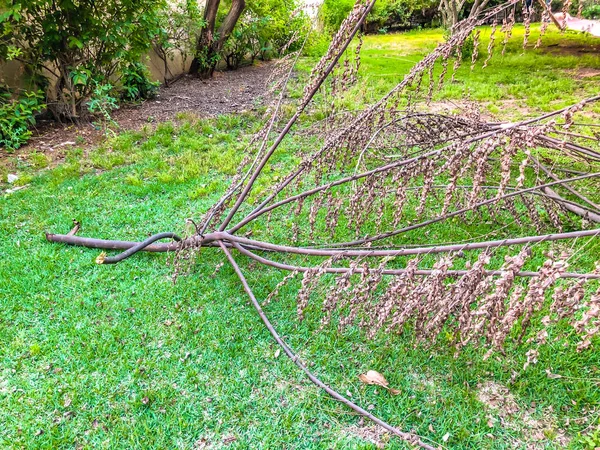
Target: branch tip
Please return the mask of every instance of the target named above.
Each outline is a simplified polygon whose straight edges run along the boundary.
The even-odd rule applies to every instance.
[[[95,260],[96,264],[100,264],[99,265],[103,264],[106,258],[106,252],[101,252]]]

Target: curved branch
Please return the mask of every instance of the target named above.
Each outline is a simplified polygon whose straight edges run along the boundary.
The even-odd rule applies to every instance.
[[[299,358],[283,340],[273,326],[262,309],[253,292],[249,286],[240,268],[227,247],[221,241],[217,241],[233,268],[243,286],[259,316],[270,333],[292,362],[303,371],[313,384],[324,390],[335,399],[344,404],[359,414],[369,419],[410,444],[417,445],[423,449],[432,450],[436,450],[434,447],[422,441],[421,438],[411,433],[404,432],[383,421],[340,394],[325,384],[318,378],[301,362]]]
[[[262,257],[250,251],[237,243],[233,242],[233,245],[239,252],[260,263],[276,268],[289,271],[306,272],[315,268],[313,267],[295,266],[281,263]],[[319,269],[327,273],[335,273],[342,274],[351,271],[354,273],[362,273],[366,270],[360,267],[351,268],[335,267],[323,267]],[[583,274],[568,272],[564,272],[559,275],[560,278],[595,279],[600,279],[600,274],[591,273],[589,274]],[[384,275],[401,275],[409,271],[405,269],[385,269],[380,272]],[[448,270],[444,273],[449,277],[463,276],[469,272],[468,270]],[[418,276],[430,276],[435,270],[432,269],[418,269],[410,272]],[[533,271],[520,271],[514,274],[520,277],[538,277],[541,273]],[[501,276],[504,272],[500,270],[485,270],[481,272],[486,276]]]
[[[121,253],[115,256],[111,257],[107,257],[103,254],[99,255],[96,259],[96,263],[101,264],[114,264],[119,262],[125,259],[142,250],[150,245],[156,241],[163,239],[170,238],[177,242],[181,242],[182,240],[177,234],[170,232],[163,232],[151,236],[145,240],[135,245]]]

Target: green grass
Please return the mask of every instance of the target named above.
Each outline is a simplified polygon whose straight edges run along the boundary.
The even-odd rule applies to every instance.
[[[163,254],[140,254],[116,266],[96,266],[93,261],[100,251],[46,243],[42,232],[67,232],[72,218],[82,221],[81,235],[136,240],[155,232],[181,228],[186,217],[198,217],[221,196],[242,157],[241,149],[260,121],[250,114],[199,120],[184,116],[153,131],[127,132],[86,154],[81,149],[72,151],[63,165],[45,170],[47,162],[39,153],[18,165],[24,190],[0,198],[0,448],[193,448],[207,442],[220,448],[228,437],[236,437],[228,448],[375,448],[347,430],[360,419],[310,384],[284,356],[275,357],[277,348],[258,318],[228,264],[212,275],[224,258],[216,249],[204,249],[188,274],[172,284],[170,257]],[[597,351],[573,352],[562,339],[543,347],[538,363],[522,372],[523,350],[509,349],[506,356],[483,360],[484,349],[468,348],[455,359],[453,349],[443,345],[427,348],[415,346],[409,336],[380,336],[370,342],[357,328],[339,334],[333,327],[320,333],[318,307],[310,307],[305,322],[297,322],[295,310],[296,283],[291,283],[266,310],[281,334],[322,379],[389,422],[438,442],[449,432],[447,448],[523,449],[537,437],[544,448],[560,448],[559,429],[568,434],[571,448],[597,447],[600,355]],[[517,42],[503,61],[499,56],[486,70],[465,71],[459,84],[446,87],[437,100],[456,98],[467,88],[473,98],[497,107],[507,100],[522,102],[527,111],[515,111],[516,116],[561,105],[593,90],[597,79],[578,79],[569,74],[579,67],[600,67],[596,55],[577,58],[548,55],[544,50],[526,52],[521,58]],[[349,95],[357,108],[390,87],[443,35],[439,30],[366,38],[361,85],[369,88]],[[510,388],[520,412],[499,422],[498,411],[487,409],[478,399],[478,385],[492,381]],[[281,279],[281,273],[238,258],[258,298],[264,298]],[[311,140],[294,135],[270,167],[261,188],[266,188]],[[393,397],[377,387],[362,385],[356,376],[370,369],[379,370],[401,394]],[[439,239],[465,239],[475,230],[456,225],[431,231]],[[583,258],[589,266],[597,256],[597,243],[588,246]],[[272,224],[273,239],[284,233],[285,222]],[[392,438],[388,448],[409,448]],[[568,35],[575,45],[587,39]],[[546,369],[565,378],[548,378]],[[413,235],[413,242],[433,237]],[[588,436],[592,444],[584,444],[579,435]]]
[[[596,38],[573,32],[560,34],[552,25],[542,39],[542,46],[538,49],[533,48],[539,35],[539,24],[532,25],[527,51],[522,50],[524,30],[523,25],[517,24],[513,29],[513,35],[507,46],[506,54],[501,56],[503,35],[497,28],[493,57],[486,68],[482,67],[486,58],[491,27],[482,27],[479,47],[479,57],[472,71],[469,54],[459,69],[454,83],[446,80],[444,88],[434,96],[434,101],[443,101],[453,110],[451,102],[460,104],[465,100],[481,102],[490,112],[504,119],[513,119],[544,111],[555,110],[597,93],[600,76],[587,77],[579,76],[582,69],[600,69],[600,42]],[[362,84],[352,90],[343,106],[352,109],[377,100],[399,82],[407,72],[439,43],[444,41],[444,29],[430,29],[397,34],[365,36],[361,56],[361,73],[369,89],[364,89]],[[436,83],[440,70],[440,63],[435,72]],[[315,60],[311,59],[307,63],[306,68]],[[427,79],[425,75],[424,85],[426,90]],[[452,73],[452,61],[448,71]]]

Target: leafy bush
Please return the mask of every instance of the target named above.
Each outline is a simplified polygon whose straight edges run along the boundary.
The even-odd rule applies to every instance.
[[[100,2],[89,0],[9,0],[0,17],[0,57],[18,60],[24,64],[34,83],[44,79],[49,84],[48,76],[56,80],[48,94],[50,111],[58,118],[66,116],[75,119],[80,118],[85,112],[84,106],[97,85],[105,83],[132,63],[140,60],[142,55],[150,48],[153,37],[158,34],[160,29],[159,18],[161,10],[165,8],[165,0],[107,0]]]
[[[414,22],[420,25],[431,24],[437,12],[437,7],[440,0],[378,0],[370,14],[365,22],[365,30],[368,32],[386,32],[391,29],[406,28],[410,27]],[[338,29],[341,23],[351,10],[354,4],[354,0],[324,0],[320,15],[324,28],[328,32],[332,32]]]
[[[330,33],[335,32],[340,26],[344,19],[348,16],[354,5],[354,0],[324,0],[320,10],[319,18],[322,22],[325,30]]]
[[[222,52],[222,56],[226,63],[228,68],[233,69],[237,68],[246,56],[252,61],[256,59],[267,60],[275,56],[279,56],[285,51],[296,50],[302,43],[309,27],[307,17],[299,12],[295,1],[283,0],[266,0],[251,2],[238,22],[234,30],[225,44]],[[294,42],[291,46],[287,45],[294,36]]]
[[[27,142],[32,133],[29,128],[35,124],[35,114],[46,108],[43,102],[43,94],[41,91],[37,92],[24,92],[16,98],[12,98],[11,93],[5,90],[0,99],[0,146],[10,150],[16,149]]]
[[[593,4],[584,8],[582,12],[582,16],[586,19],[595,20],[600,19],[600,4]]]
[[[149,79],[149,72],[147,66],[140,62],[132,62],[123,69],[121,83],[122,81],[122,92],[121,97],[126,100],[131,101],[141,100],[145,99],[152,98],[157,94],[160,84],[159,82],[151,82]]]
[[[103,129],[106,134],[115,134],[111,129],[111,126],[117,127],[118,126],[110,114],[114,111],[119,108],[118,101],[114,94],[114,87],[109,83],[104,84],[96,84],[93,92],[91,95],[87,105],[89,112],[96,115],[100,115],[100,121],[93,122],[98,129]]]
[[[177,55],[181,55],[184,66],[188,56],[196,54],[196,45],[200,31],[204,23],[202,12],[199,7],[197,0],[172,0],[168,3],[166,12],[161,15],[159,32],[155,36],[153,40],[153,47],[156,53],[164,63],[164,76],[166,85],[173,74],[170,72],[169,63],[173,61]],[[180,69],[185,70],[185,66]]]

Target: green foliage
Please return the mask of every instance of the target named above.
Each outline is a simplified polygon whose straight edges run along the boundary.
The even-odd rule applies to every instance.
[[[160,83],[158,82],[151,82],[149,79],[149,72],[147,66],[140,62],[136,61],[129,64],[122,70],[122,91],[121,95],[125,100],[132,101],[147,99],[152,98],[157,94]]]
[[[189,55],[195,54],[196,44],[201,29],[204,24],[202,13],[196,0],[178,0],[170,2],[167,11],[163,14],[161,14],[159,31],[155,36],[153,40],[153,46],[157,54],[163,61],[165,65],[165,78],[168,79],[169,63],[174,60],[176,55],[180,55],[184,62]]]
[[[306,45],[303,50],[303,55],[311,57],[320,57],[325,54],[328,48],[331,43],[331,37],[327,33],[323,32],[314,32],[309,35]]]
[[[108,83],[104,84],[97,84],[92,94],[88,103],[87,102],[88,110],[93,114],[99,114],[101,117],[101,122],[95,122],[96,127],[104,127],[105,133],[109,133],[111,129],[110,126],[117,126],[111,116],[111,112],[119,108],[118,101],[113,95],[113,86]]]
[[[375,27],[379,30],[384,27],[386,28],[392,24],[404,27],[409,27],[413,9],[413,3],[405,0],[384,0],[376,2],[376,3],[371,14],[368,19],[368,24]]]
[[[353,0],[324,0],[324,1],[321,7],[319,16],[326,32],[333,33],[338,29],[343,21],[353,8],[354,2]]]
[[[582,12],[582,16],[586,19],[595,20],[600,19],[600,4],[593,4],[584,8]]]
[[[225,44],[222,52],[222,56],[226,63],[228,68],[233,69],[237,68],[246,56],[252,61],[256,59],[267,60],[273,57],[280,56],[286,51],[295,50],[301,45],[308,31],[309,26],[307,17],[303,14],[297,12],[297,6],[295,1],[277,0],[251,1]],[[288,45],[291,39],[293,44]]]
[[[311,25],[309,19],[301,10],[300,5],[303,3],[296,0],[255,0],[249,2],[247,12],[256,21],[260,21],[260,28],[257,35],[260,46],[260,55],[261,59],[271,56],[280,56],[283,50],[296,50],[302,43]],[[288,46],[291,37],[295,37],[295,42]]]
[[[30,126],[35,125],[35,114],[46,108],[43,102],[43,95],[41,91],[35,92],[30,92],[26,91],[22,93],[16,98],[12,98],[11,93],[6,91],[0,98],[0,146],[10,150],[17,149],[27,141],[31,135]]]
[[[55,117],[65,116],[78,118],[85,112],[83,107],[98,83],[104,83],[136,61],[150,48],[152,38],[160,32],[159,18],[165,0],[110,0],[99,2],[88,0],[10,0],[5,10],[0,16],[0,56],[6,59],[17,59],[25,65],[33,80],[37,80],[51,76],[57,80],[49,94],[52,101],[48,103]]]
[[[416,24],[419,25],[431,24],[437,12],[438,0],[378,0],[375,4],[365,23],[366,31],[371,32],[386,32],[391,29],[401,29],[408,28]],[[353,7],[355,1],[349,0],[325,0],[320,13],[320,18],[327,32],[335,32]]]
[[[600,427],[597,427],[593,429],[587,434],[580,435],[578,439],[578,443],[586,450],[594,450],[600,447]]]
[[[461,48],[461,56],[463,60],[471,60],[475,47],[474,37],[471,33],[465,40]],[[444,29],[444,40],[448,40],[451,36],[451,33],[449,29]]]

